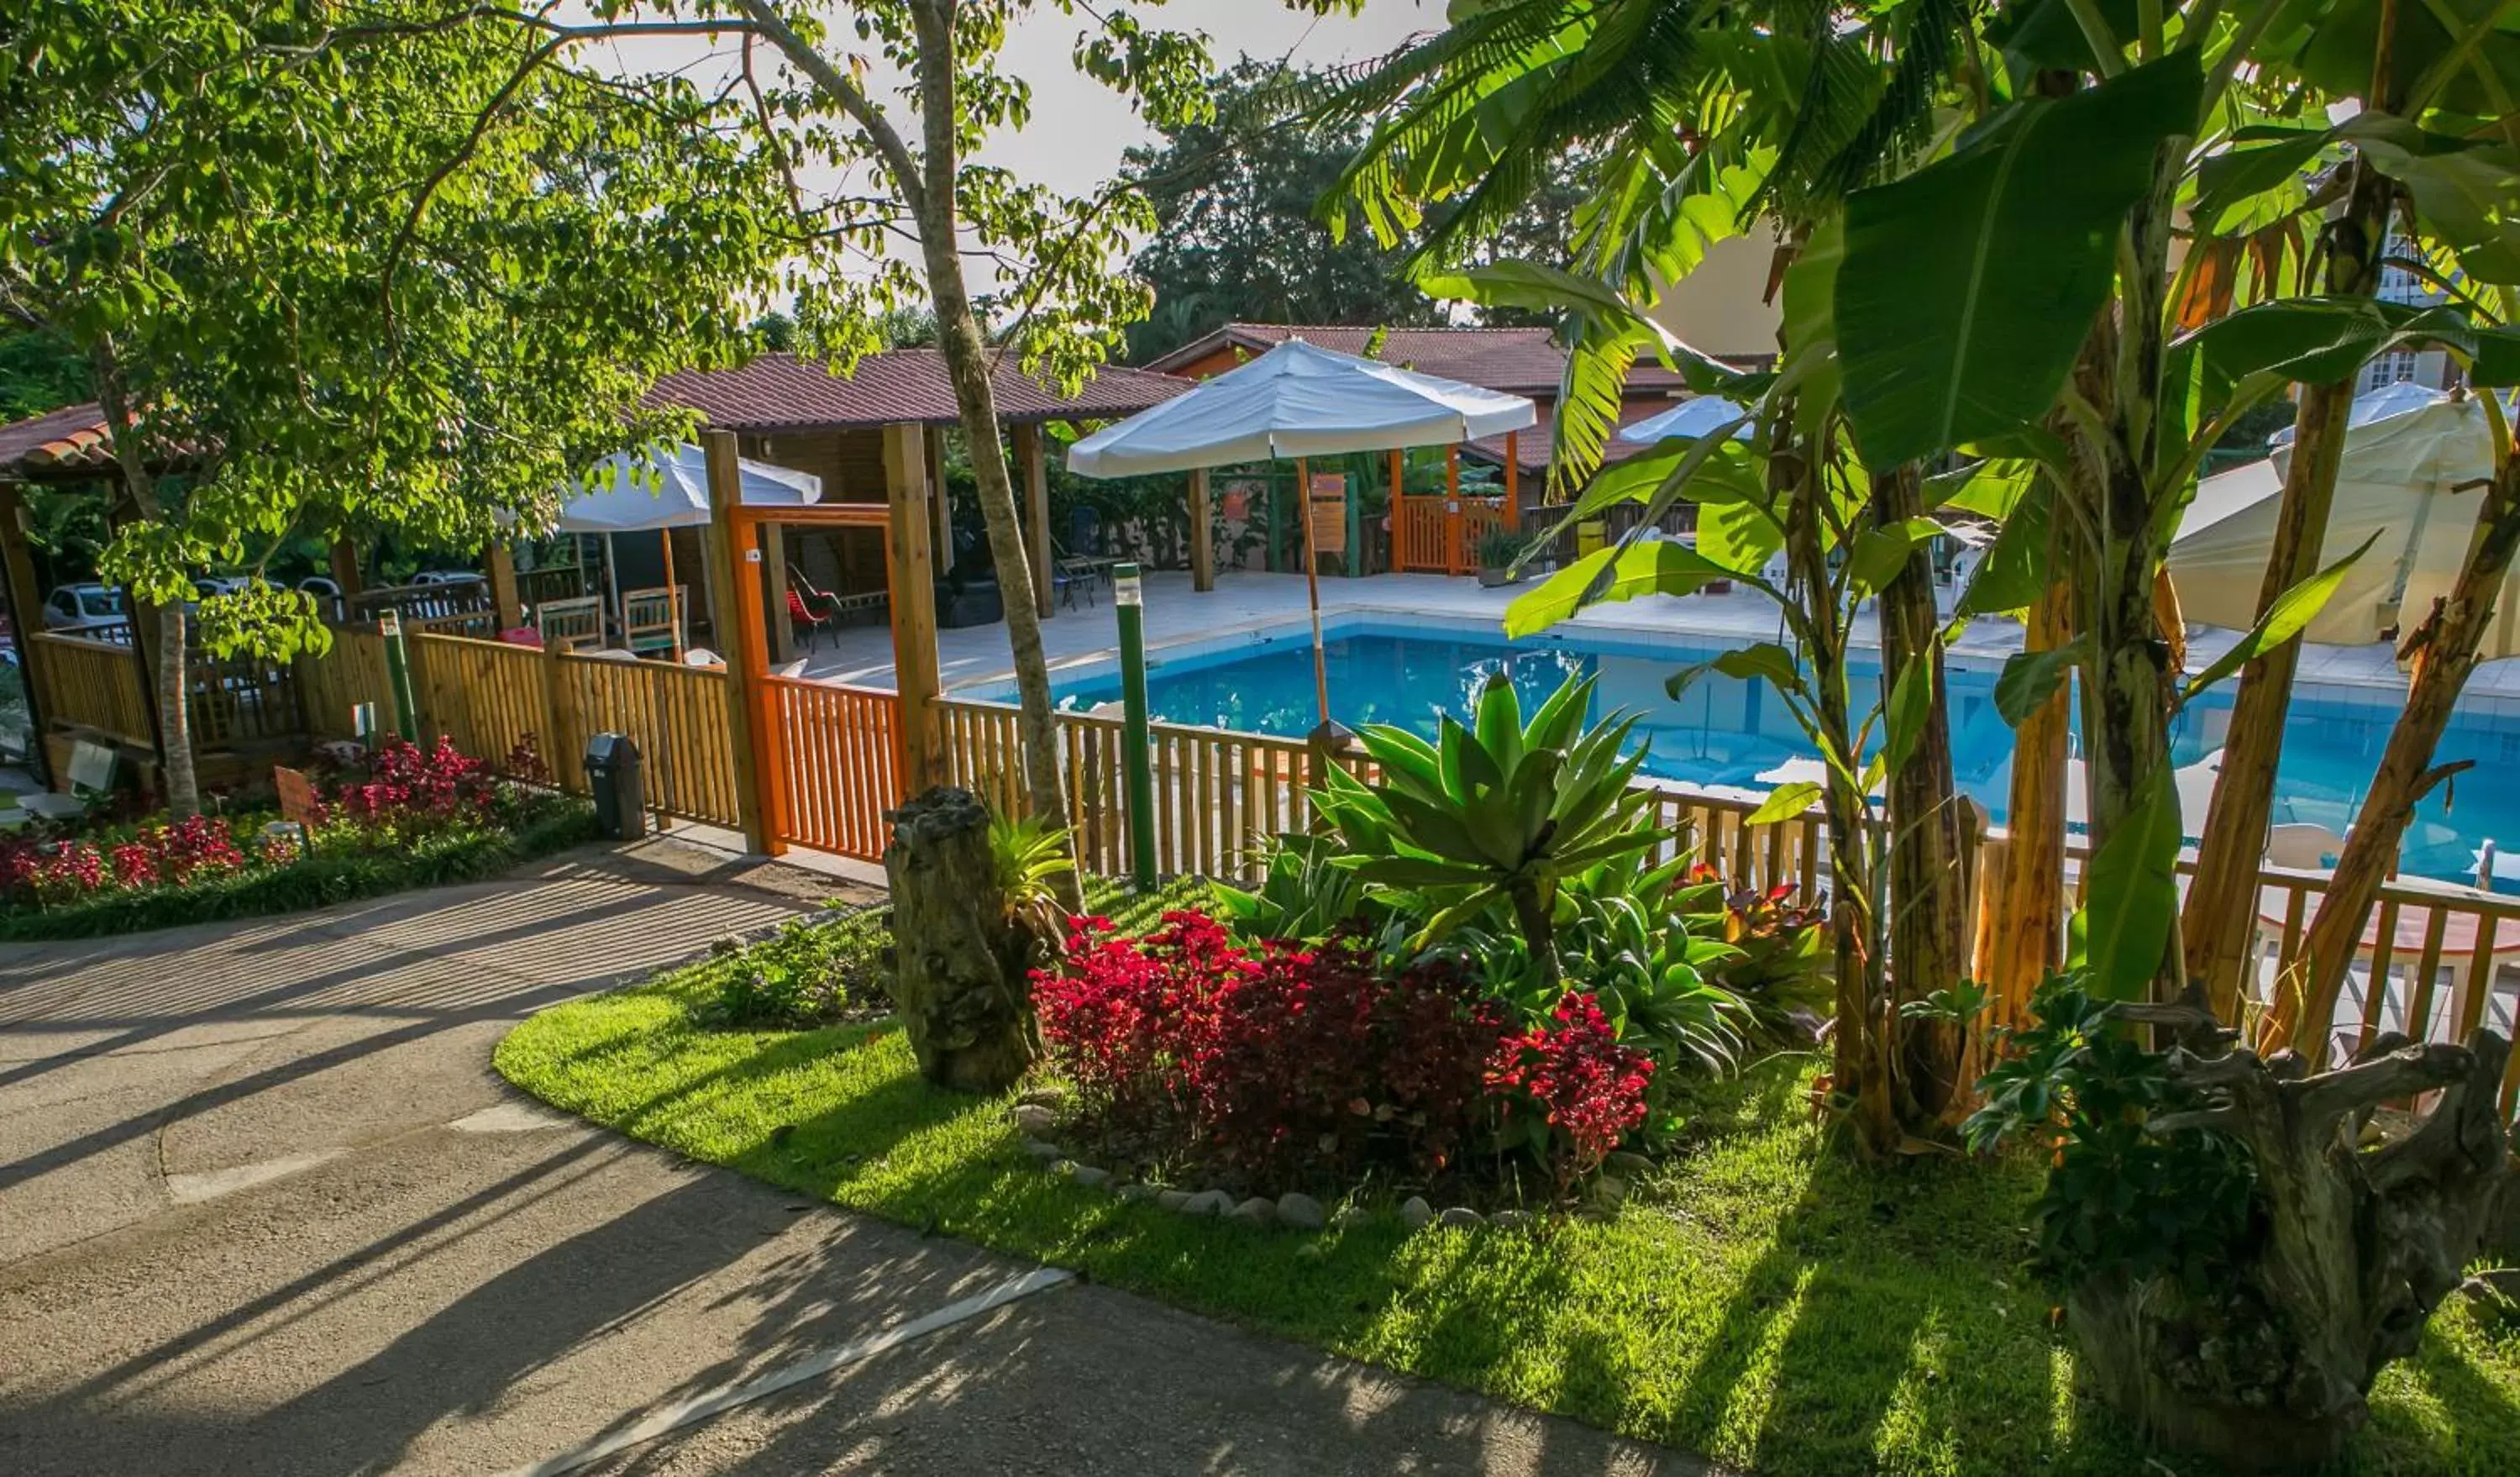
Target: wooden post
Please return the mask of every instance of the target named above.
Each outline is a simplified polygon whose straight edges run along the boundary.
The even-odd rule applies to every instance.
[[[956,555],[950,497],[945,480],[946,452],[944,427],[932,425],[925,432],[925,479],[934,512],[934,528],[931,543],[931,558],[938,574],[950,573],[954,565]]]
[[[1395,448],[1388,453],[1388,475],[1387,504],[1390,527],[1391,572],[1406,572],[1410,567],[1407,558],[1407,533],[1408,523],[1405,487],[1405,451]]]
[[[1188,508],[1190,530],[1190,555],[1194,592],[1212,592],[1215,583],[1214,543],[1211,528],[1210,475],[1207,469],[1196,469],[1190,473]]]
[[[737,638],[726,655],[728,728],[733,751],[739,823],[748,852],[777,856],[787,849],[776,821],[784,807],[784,775],[767,709],[767,643],[762,616],[759,551],[752,546],[741,516],[737,438],[733,432],[713,429],[701,432],[710,491],[711,521],[709,527],[712,560],[736,573],[735,622]]]
[[[764,523],[759,526],[759,540],[764,563],[763,576],[765,583],[765,617],[768,623],[768,642],[772,659],[783,663],[792,660],[795,654],[794,623],[788,614],[789,583],[784,527],[776,523]],[[722,644],[727,638],[720,631],[716,637]]]
[[[1446,572],[1452,576],[1463,573],[1462,525],[1460,486],[1460,468],[1459,445],[1446,448],[1446,501],[1444,522]]]
[[[934,703],[942,689],[936,645],[933,566],[927,540],[931,516],[922,501],[926,486],[921,468],[921,426],[896,423],[883,428],[883,454],[887,486],[887,561],[896,684],[900,704],[897,726],[901,782],[905,796],[918,796],[946,774],[935,726]]]
[[[524,624],[513,553],[510,546],[502,540],[492,543],[484,553],[498,631],[503,632],[517,628]]]
[[[1026,496],[1025,518],[1038,615],[1047,620],[1055,614],[1055,593],[1045,451],[1038,424],[1019,424],[1012,428],[1017,459],[1022,463]]]
[[[1508,431],[1505,440],[1505,466],[1504,470],[1505,493],[1504,527],[1510,531],[1518,531],[1520,522],[1518,432]]]
[[[574,717],[560,648],[547,642],[542,649],[542,675],[544,681],[547,720],[542,737],[548,747],[543,754],[555,783],[564,789],[583,791],[583,776],[579,784],[571,787],[567,782],[584,737]]]
[[[30,637],[43,628],[41,595],[26,539],[27,516],[19,485],[0,480],[0,581],[4,581],[8,608],[15,632],[20,665],[29,705],[29,761],[38,777],[49,780],[49,756],[44,739],[48,715],[44,710],[49,696],[40,668],[44,656]]]

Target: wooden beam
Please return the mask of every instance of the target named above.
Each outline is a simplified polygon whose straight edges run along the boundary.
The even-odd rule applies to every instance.
[[[931,544],[931,558],[938,574],[949,573],[954,566],[956,555],[950,495],[945,480],[946,453],[946,427],[931,425],[925,434],[925,478],[934,509],[934,529]]]
[[[1504,471],[1505,493],[1504,525],[1508,531],[1519,530],[1521,508],[1519,486],[1518,431],[1508,431],[1505,440],[1505,468]]]
[[[498,631],[503,632],[518,628],[524,623],[512,547],[504,541],[494,541],[485,552],[486,572],[491,591]]]
[[[27,541],[28,516],[18,484],[0,481],[0,575],[17,643],[19,662],[29,706],[29,760],[38,778],[50,783],[49,758],[44,739],[49,714],[43,710],[49,694],[40,666],[44,656],[28,636],[43,629],[42,597]]]
[[[928,538],[932,518],[923,501],[927,483],[922,468],[922,426],[894,424],[883,428],[883,456],[887,488],[887,567],[899,710],[896,731],[899,746],[899,773],[905,798],[918,796],[945,774],[936,729],[935,701],[941,690],[934,606],[934,572]]]
[[[1025,523],[1038,613],[1044,619],[1053,618],[1055,602],[1045,448],[1038,425],[1021,423],[1012,428],[1017,460],[1022,464],[1025,495]]]
[[[735,434],[724,430],[701,431],[710,490],[709,559],[735,573],[735,639],[726,656],[728,726],[734,761],[739,824],[748,852],[776,856],[787,850],[777,819],[784,810],[784,773],[768,707],[766,632],[762,618],[759,552],[752,547],[740,508],[741,477]]]
[[[1190,556],[1194,592],[1212,592],[1215,583],[1214,543],[1211,527],[1210,472],[1205,469],[1197,469],[1190,472],[1188,503]]]
[[[789,615],[789,577],[783,525],[775,522],[764,522],[759,527],[760,543],[764,561],[765,610],[772,659],[782,663],[793,660],[795,655],[794,622]]]
[[[1446,447],[1446,499],[1444,524],[1446,573],[1457,576],[1464,572],[1462,506],[1461,502],[1459,445]]]

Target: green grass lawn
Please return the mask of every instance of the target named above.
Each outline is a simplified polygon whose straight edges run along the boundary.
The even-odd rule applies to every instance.
[[[696,1023],[730,962],[711,961],[640,987],[561,1007],[525,1022],[499,1047],[497,1068],[527,1092],[639,1138],[853,1208],[1062,1267],[1239,1323],[1770,1473],[2199,1472],[2184,1460],[2154,1467],[2109,1418],[2072,1395],[2070,1352],[2050,1321],[2050,1295],[2019,1269],[2038,1168],[1928,1161],[1873,1172],[1850,1164],[1802,1106],[1812,1058],[1779,1057],[1699,1095],[1685,1143],[1610,1222],[1566,1221],[1534,1231],[1406,1231],[1388,1216],[1320,1237],[1183,1217],[1049,1177],[1022,1154],[1002,1103],[932,1091],[917,1078],[903,1036],[888,1024],[772,1034],[711,1031]],[[2520,1448],[2520,1330],[2491,1330],[2455,1307],[2439,1316],[2419,1357],[2386,1373],[2349,1471],[2507,1474]]]

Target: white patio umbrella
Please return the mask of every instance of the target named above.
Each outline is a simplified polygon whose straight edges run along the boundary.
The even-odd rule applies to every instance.
[[[706,456],[701,447],[677,442],[669,448],[652,447],[617,454],[597,465],[584,488],[563,505],[555,526],[560,532],[603,535],[606,541],[607,581],[617,616],[621,603],[612,536],[622,532],[655,531],[662,545],[664,579],[679,658],[681,622],[670,529],[705,525],[710,519]],[[741,503],[750,507],[802,506],[820,501],[821,478],[803,471],[743,460],[739,462]]]
[[[2362,645],[2383,640],[2450,589],[2461,564],[2494,463],[2485,409],[2473,398],[2456,399],[2419,387],[2394,386],[2357,402],[2343,453],[2319,563],[2331,563],[2373,540],[2303,636],[2315,644]],[[2280,507],[2282,476],[2291,457],[2287,446],[2269,459],[2200,481],[2167,559],[2187,620],[2238,630],[2251,627]],[[2520,654],[2520,600],[2507,585],[2482,651],[2487,659]]]
[[[1528,399],[1316,347],[1300,338],[1292,338],[1175,398],[1087,436],[1068,449],[1067,466],[1080,474],[1102,478],[1178,471],[1276,459],[1297,460],[1319,707],[1324,724],[1329,722],[1307,458],[1451,444],[1525,429],[1536,424],[1536,406]]]
[[[1747,415],[1746,408],[1722,397],[1700,396],[1686,401],[1669,410],[1621,427],[1617,438],[1630,443],[1648,444],[1672,437],[1703,437]],[[1751,432],[1748,425],[1735,428],[1732,439],[1747,441]]]

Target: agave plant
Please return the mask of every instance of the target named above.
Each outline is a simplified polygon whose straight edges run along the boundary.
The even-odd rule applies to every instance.
[[[1237,934],[1247,939],[1321,940],[1344,923],[1365,916],[1370,910],[1365,881],[1354,872],[1338,865],[1335,837],[1293,831],[1267,843],[1260,885],[1248,891],[1221,883],[1211,884],[1224,918]]]
[[[1333,767],[1315,802],[1338,831],[1346,851],[1336,862],[1370,883],[1418,893],[1432,914],[1415,943],[1427,945],[1503,900],[1544,981],[1559,979],[1552,916],[1560,881],[1604,862],[1642,853],[1671,834],[1645,823],[1646,797],[1629,788],[1644,750],[1621,757],[1636,715],[1619,713],[1589,729],[1582,728],[1596,683],[1590,676],[1569,679],[1524,723],[1515,690],[1501,671],[1486,680],[1470,728],[1445,715],[1435,743],[1391,726],[1370,726],[1359,737],[1382,778],[1370,783]]]

